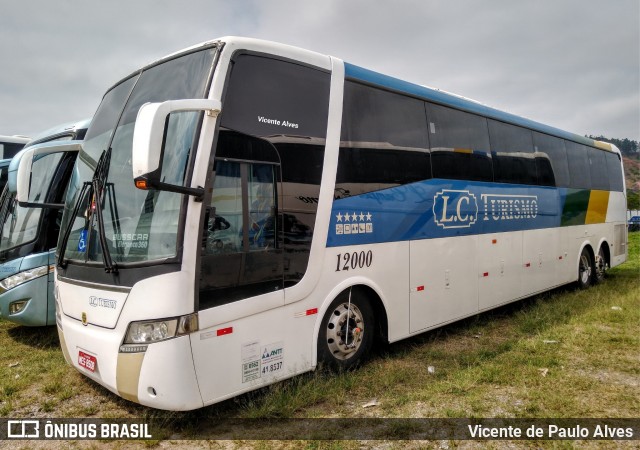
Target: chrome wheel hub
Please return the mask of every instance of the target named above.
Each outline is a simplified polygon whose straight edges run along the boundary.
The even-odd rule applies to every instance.
[[[338,305],[332,312],[327,325],[327,343],[330,351],[335,358],[341,360],[345,360],[349,358],[358,351],[362,343],[364,328],[364,324],[362,312],[356,305],[345,302]]]
[[[587,283],[589,279],[591,276],[591,270],[592,270],[588,256],[583,254],[581,257],[580,262],[580,277],[581,281],[583,284]]]

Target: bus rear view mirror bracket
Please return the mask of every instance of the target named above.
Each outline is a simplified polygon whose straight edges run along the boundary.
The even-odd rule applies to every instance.
[[[33,167],[34,162],[41,158],[54,153],[70,153],[79,152],[82,147],[80,141],[53,141],[27,147],[15,156],[12,160],[9,167],[8,182],[8,191],[16,194],[16,200],[20,206],[28,207],[62,209],[65,204],[59,204],[39,202],[34,202],[29,200]]]
[[[137,117],[133,135],[132,158],[132,166],[133,180],[136,187],[143,190],[152,189],[179,193],[194,196],[196,201],[201,201],[204,195],[204,189],[200,187],[194,188],[161,182],[162,164],[170,114],[182,112],[196,112],[201,111],[214,118],[218,116],[221,111],[221,101],[212,99],[182,99],[155,103],[146,103],[140,107]]]

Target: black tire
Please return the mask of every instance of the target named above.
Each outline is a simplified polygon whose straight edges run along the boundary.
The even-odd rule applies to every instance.
[[[594,278],[594,263],[588,248],[585,247],[582,251],[579,261],[578,266],[578,279],[577,284],[580,289],[586,289],[591,286],[592,282]]]
[[[372,308],[367,298],[361,293],[355,289],[344,291],[331,303],[322,320],[317,343],[318,361],[325,366],[334,370],[348,370],[356,367],[364,361],[370,352],[375,336],[375,320]]]
[[[608,268],[608,263],[606,255],[604,248],[604,244],[600,248],[595,260],[593,276],[593,283],[599,283],[603,281],[606,275],[606,272]]]

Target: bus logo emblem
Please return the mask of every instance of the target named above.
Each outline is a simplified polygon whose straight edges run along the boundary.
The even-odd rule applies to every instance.
[[[87,316],[86,312],[82,312],[81,320],[83,325],[86,326],[88,322],[87,320]]]
[[[477,222],[478,214],[478,208],[476,196],[468,190],[453,190],[443,189],[434,196],[433,212],[435,221],[437,225],[445,229],[452,228],[468,228]]]

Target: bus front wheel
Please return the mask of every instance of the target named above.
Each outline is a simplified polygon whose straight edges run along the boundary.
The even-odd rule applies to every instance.
[[[318,340],[318,361],[332,369],[347,370],[356,367],[366,358],[373,344],[375,327],[373,311],[366,297],[354,289],[349,289],[341,294],[332,302],[324,316],[320,328]]]
[[[585,247],[582,251],[579,261],[578,274],[578,287],[581,289],[586,289],[591,285],[593,277],[594,269],[594,264],[589,250]]]

